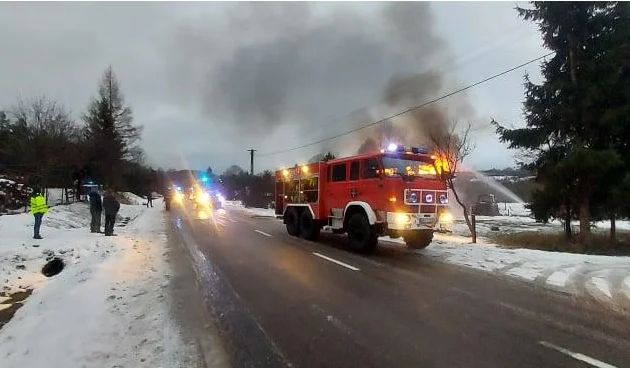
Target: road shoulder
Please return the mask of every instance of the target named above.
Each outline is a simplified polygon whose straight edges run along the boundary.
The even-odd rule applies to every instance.
[[[205,307],[206,303],[200,291],[200,286],[191,263],[191,258],[179,239],[173,232],[167,229],[167,256],[172,272],[172,277],[170,283],[170,292],[173,302],[170,310],[173,319],[181,326],[182,338],[189,354],[186,363],[186,367],[211,367],[216,368],[229,367],[229,360],[220,340],[218,332],[211,315]],[[172,226],[167,222],[166,227]]]

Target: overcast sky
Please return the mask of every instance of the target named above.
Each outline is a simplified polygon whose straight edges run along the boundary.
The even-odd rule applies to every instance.
[[[4,3],[0,4],[0,109],[14,104],[18,95],[25,97],[44,94],[68,106],[77,121],[96,90],[97,83],[105,67],[111,63],[137,124],[144,126],[142,143],[151,164],[162,167],[212,168],[219,172],[232,164],[249,167],[248,148],[255,148],[262,154],[299,146],[351,129],[456,89],[544,54],[537,27],[518,18],[512,2],[370,3],[126,3]],[[443,101],[437,106],[445,117],[474,122],[476,147],[466,164],[478,169],[514,166],[513,154],[501,144],[488,124],[491,116],[509,126],[522,126],[523,75],[527,72],[538,79],[537,63]],[[303,161],[327,148],[339,154],[353,154],[372,129],[338,139],[282,154],[261,156],[256,160],[257,171]],[[397,82],[411,79],[417,84],[403,84],[405,96],[394,103],[385,98]],[[403,117],[393,124],[408,124]]]

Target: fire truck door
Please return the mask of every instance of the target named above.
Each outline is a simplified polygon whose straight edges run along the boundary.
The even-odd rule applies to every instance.
[[[360,173],[361,177],[360,184],[360,188],[357,199],[370,203],[375,208],[382,208],[382,204],[377,202],[382,199],[384,200],[385,196],[383,193],[383,186],[382,179],[379,177],[378,172],[379,168],[378,159],[374,158],[369,158],[361,161],[361,166]]]
[[[351,162],[350,163],[349,178],[348,187],[349,201],[358,200],[363,196],[362,190],[363,188],[362,184],[359,180],[360,176],[360,161],[356,160]]]
[[[348,190],[347,171],[347,163],[332,164],[331,174],[328,178],[329,181],[327,186],[326,197],[326,206],[331,209],[334,208],[345,208],[345,205],[350,197]]]

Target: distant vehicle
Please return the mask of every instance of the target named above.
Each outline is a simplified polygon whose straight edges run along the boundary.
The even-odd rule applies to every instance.
[[[289,234],[311,240],[316,239],[322,228],[327,227],[335,233],[348,233],[352,250],[368,252],[375,248],[379,236],[402,237],[409,248],[423,249],[431,243],[436,225],[452,221],[452,216],[448,211],[448,196],[445,178],[450,174],[446,161],[431,155],[424,149],[392,144],[380,152],[347,157],[324,162],[313,163],[276,171],[275,209],[277,215],[283,219]]]
[[[172,186],[166,189],[164,197],[164,201],[165,209],[168,211],[173,204],[173,203],[181,205],[184,199],[184,195],[181,190],[181,187],[177,186]]]
[[[499,208],[497,203],[493,194],[483,194],[478,197],[478,201],[474,205],[472,211],[473,214],[479,216],[500,216]]]

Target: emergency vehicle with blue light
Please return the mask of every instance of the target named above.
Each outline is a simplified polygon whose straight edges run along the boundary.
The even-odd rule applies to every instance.
[[[311,240],[316,240],[322,229],[327,228],[338,234],[347,233],[353,250],[361,252],[370,252],[376,247],[379,237],[403,238],[408,247],[421,250],[431,243],[434,230],[441,225],[452,222],[452,216],[448,211],[449,202],[446,181],[449,172],[447,161],[432,155],[425,149],[394,144],[390,144],[387,148],[377,152],[300,165],[275,171],[276,214],[283,219],[289,234]]]

